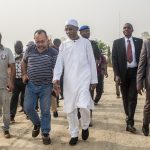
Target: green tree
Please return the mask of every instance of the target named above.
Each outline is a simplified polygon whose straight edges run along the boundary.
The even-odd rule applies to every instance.
[[[110,66],[111,64],[111,55],[110,46],[100,40],[96,40],[97,43],[100,50],[101,50],[102,54],[106,56],[107,57],[107,61]]]

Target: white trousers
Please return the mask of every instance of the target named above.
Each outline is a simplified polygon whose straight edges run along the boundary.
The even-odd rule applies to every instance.
[[[76,109],[70,113],[67,113],[67,117],[69,125],[69,130],[71,137],[78,137],[79,129],[79,122],[77,114],[77,109]],[[81,108],[80,107],[81,121],[81,125],[82,129],[86,130],[89,126],[90,120],[90,111],[89,109]]]

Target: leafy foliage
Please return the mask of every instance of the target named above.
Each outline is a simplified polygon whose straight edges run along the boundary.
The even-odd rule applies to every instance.
[[[108,64],[111,64],[111,55],[110,46],[100,40],[96,40],[97,43],[99,48],[101,51],[101,53],[107,57]]]

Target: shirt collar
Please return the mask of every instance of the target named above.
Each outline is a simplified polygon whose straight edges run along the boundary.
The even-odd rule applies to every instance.
[[[48,51],[50,47],[48,45],[48,48],[41,53],[39,53],[39,52],[36,46],[35,47],[34,49],[35,53],[41,54],[46,54]]]
[[[124,37],[124,38],[127,43],[127,39],[128,40],[132,41],[133,39],[132,35],[130,38]]]
[[[81,37],[77,38],[79,39],[73,40],[69,38],[65,41],[69,42],[74,42],[78,41]]]

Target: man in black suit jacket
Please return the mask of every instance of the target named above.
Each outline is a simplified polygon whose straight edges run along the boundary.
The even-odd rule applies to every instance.
[[[134,116],[137,103],[137,96],[136,81],[137,69],[139,61],[139,58],[142,46],[143,40],[138,38],[132,37],[133,27],[130,23],[126,23],[123,27],[123,32],[125,37],[115,40],[113,44],[112,53],[112,58],[113,68],[115,76],[115,82],[121,86],[121,90],[123,102],[123,104],[126,116],[126,121],[127,125],[126,130],[127,131],[134,133],[136,132],[136,130],[134,126]]]

